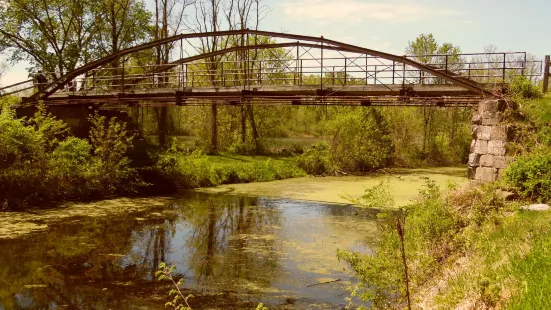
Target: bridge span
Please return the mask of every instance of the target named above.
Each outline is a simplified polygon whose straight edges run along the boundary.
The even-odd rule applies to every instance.
[[[104,106],[169,105],[238,105],[257,104],[322,105],[412,105],[467,106],[475,105],[483,99],[500,98],[511,80],[518,76],[532,77],[541,75],[542,62],[527,60],[526,53],[494,53],[400,56],[373,50],[319,37],[244,29],[215,32],[182,34],[132,47],[83,65],[68,72],[36,72],[33,79],[2,88],[3,95],[16,94],[22,97],[22,106],[30,106],[42,101],[47,105],[67,106],[92,105]],[[169,58],[161,64],[156,57],[145,57],[154,53],[156,48],[172,46]],[[218,42],[209,45],[204,42]]]

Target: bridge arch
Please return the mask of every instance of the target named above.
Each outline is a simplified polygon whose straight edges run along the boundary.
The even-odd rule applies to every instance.
[[[500,94],[493,93],[474,81],[468,80],[457,74],[441,68],[417,62],[405,56],[399,56],[320,37],[309,36],[265,31],[245,29],[241,30],[234,30],[213,32],[181,34],[131,47],[86,64],[62,76],[31,96],[24,99],[25,104],[47,99],[55,93],[61,90],[74,79],[91,71],[102,67],[124,56],[178,41],[197,38],[216,37],[262,36],[276,39],[297,40],[289,43],[274,43],[257,45],[233,46],[212,52],[204,53],[179,59],[160,69],[153,69],[159,72],[170,69],[170,65],[176,66],[183,63],[187,63],[241,50],[252,50],[297,47],[321,49],[322,53],[327,50],[365,55],[379,58],[403,65],[404,69],[409,66],[432,76],[437,77],[452,85],[465,89],[482,98],[497,98]],[[323,73],[323,62],[322,64],[322,75]],[[405,75],[401,78],[405,79]]]

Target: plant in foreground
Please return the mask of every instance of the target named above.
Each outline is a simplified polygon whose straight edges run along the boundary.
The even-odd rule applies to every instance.
[[[188,300],[194,296],[190,294],[185,297],[180,289],[180,287],[184,281],[183,277],[176,281],[172,274],[176,269],[176,267],[172,265],[168,265],[163,262],[161,262],[155,275],[159,281],[164,280],[169,280],[173,283],[174,287],[169,291],[168,296],[173,299],[165,303],[165,306],[170,306],[177,310],[191,310],[191,307],[189,305]]]

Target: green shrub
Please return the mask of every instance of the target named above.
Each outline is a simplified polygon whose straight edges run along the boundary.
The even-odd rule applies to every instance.
[[[332,172],[330,160],[330,146],[325,142],[320,142],[313,145],[313,146],[298,157],[298,166],[309,174],[314,175],[324,175]]]
[[[222,184],[244,183],[255,182],[264,182],[295,177],[304,176],[305,172],[297,166],[294,161],[288,161],[269,159],[259,162],[247,162],[227,164],[219,164],[210,162],[208,156],[199,150],[191,151],[187,150],[183,150],[177,146],[172,146],[167,152],[160,154],[155,167],[160,174],[166,179],[170,181],[175,188],[180,189],[185,189],[214,186]]]
[[[505,181],[523,197],[546,201],[551,200],[551,151],[548,148],[518,157],[507,169]]]
[[[543,95],[539,88],[535,85],[527,78],[523,76],[518,76],[513,79],[510,84],[509,89],[513,96],[519,97],[525,99],[533,99],[542,98]]]
[[[108,195],[129,193],[140,183],[135,170],[129,167],[130,162],[126,154],[132,143],[132,137],[127,134],[124,124],[114,119],[109,120],[97,115],[91,119],[92,123],[91,135],[92,145],[85,140],[69,136],[67,125],[54,117],[40,104],[35,115],[27,121],[16,118],[12,111],[5,109],[0,114],[0,209],[21,209],[29,206],[40,207],[59,200],[100,198]]]
[[[377,243],[374,255],[370,253],[364,254],[346,250],[339,250],[336,256],[348,262],[359,277],[359,284],[352,288],[352,295],[371,303],[372,307],[378,309],[397,309],[406,307],[404,268],[401,252],[401,243],[397,227],[399,222],[403,224],[404,247],[409,277],[409,287],[413,300],[426,283],[446,265],[446,260],[463,250],[469,242],[478,236],[474,233],[482,224],[495,221],[493,217],[487,215],[503,206],[503,200],[496,197],[495,188],[467,188],[443,194],[433,181],[428,181],[426,186],[420,191],[421,200],[399,209],[393,207],[390,188],[384,183],[366,190],[364,195],[353,202],[365,208],[376,208],[384,211],[378,213],[380,238]],[[485,290],[482,298],[488,297],[489,290]],[[486,217],[480,218],[482,212]]]
[[[335,120],[330,125],[330,131],[333,138],[331,145],[331,160],[335,167],[341,170],[352,172],[364,172],[379,169],[389,165],[393,148],[392,140],[387,122],[383,114],[375,108],[361,108],[361,110],[353,110],[348,113],[339,114]]]

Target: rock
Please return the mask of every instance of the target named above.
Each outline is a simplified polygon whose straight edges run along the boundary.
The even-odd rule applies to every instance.
[[[479,126],[477,136],[478,139],[483,140],[487,140],[485,141],[491,140],[491,138],[492,126]]]
[[[487,154],[488,150],[488,141],[481,140],[477,140],[475,143],[474,148],[474,153],[479,154]]]
[[[479,114],[483,114],[486,112],[494,113],[499,111],[499,105],[498,101],[494,100],[487,100],[485,101],[481,101],[478,106],[478,110]]]
[[[475,179],[481,181],[488,182],[492,182],[496,180],[497,178],[497,169],[493,168],[485,167],[478,167],[476,171]]]
[[[476,125],[480,125],[482,122],[482,116],[479,114],[475,114],[474,116],[473,114],[472,120],[472,124]]]
[[[505,142],[503,141],[489,141],[487,145],[487,154],[495,155],[500,156],[504,156],[506,153]]]
[[[468,167],[468,179],[470,180],[474,180],[476,176],[476,169],[478,168],[474,167]]]
[[[473,153],[469,155],[468,166],[471,167],[478,167],[480,164],[481,155],[477,154],[475,153]],[[486,156],[484,155],[482,155],[482,156]]]
[[[498,124],[501,118],[501,116],[499,112],[493,113],[489,112],[485,112],[482,117],[482,125],[493,125],[491,126]]]
[[[478,130],[479,126],[475,124],[471,126],[471,131],[472,139],[476,139],[478,135]]]
[[[503,156],[495,156],[493,159],[493,167],[500,169],[506,168],[508,165],[510,161],[507,157]]]
[[[551,209],[551,208],[549,205],[545,204],[534,204],[526,206],[521,206],[520,209],[530,211],[547,211]]]
[[[487,167],[493,167],[494,165],[494,156],[492,155],[482,155],[479,162],[480,164],[480,166]]]

